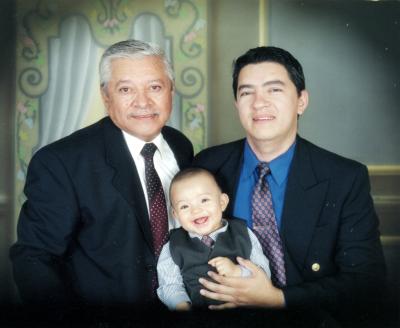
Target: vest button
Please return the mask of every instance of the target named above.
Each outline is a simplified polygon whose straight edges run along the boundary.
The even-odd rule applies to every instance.
[[[312,271],[317,272],[320,270],[320,264],[318,263],[313,263],[311,267]]]

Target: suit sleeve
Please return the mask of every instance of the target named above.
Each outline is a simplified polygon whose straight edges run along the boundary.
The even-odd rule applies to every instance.
[[[13,266],[14,278],[20,293],[21,298],[24,303],[41,304],[54,304],[67,302],[69,290],[67,284],[62,278],[63,260],[78,221],[79,215],[78,204],[71,180],[61,160],[48,150],[41,150],[33,157],[29,166],[26,183],[24,191],[27,199],[21,210],[17,230],[17,241],[10,250],[10,256]]]
[[[297,285],[284,288],[285,301],[288,307],[296,306],[311,306],[316,305],[335,310],[345,307],[352,310],[359,305],[368,301],[373,303],[378,301],[375,297],[380,289],[383,289],[385,281],[385,267],[378,227],[378,220],[370,193],[370,185],[366,166],[360,166],[347,193],[341,208],[337,232],[332,232],[337,234],[335,250],[333,260],[337,269],[336,273]]]

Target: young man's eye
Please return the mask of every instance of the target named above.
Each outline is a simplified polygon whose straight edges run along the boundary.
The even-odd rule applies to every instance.
[[[249,91],[244,91],[240,93],[239,96],[240,97],[244,97],[249,95],[252,93]]]
[[[272,92],[274,93],[284,91],[280,88],[272,88],[271,91]]]

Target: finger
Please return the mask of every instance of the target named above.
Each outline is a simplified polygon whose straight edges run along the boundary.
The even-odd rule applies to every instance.
[[[210,271],[209,270],[208,275],[219,284],[216,285],[219,286],[225,286],[230,288],[233,287],[237,286],[238,280],[239,278],[233,277],[229,277],[223,276],[214,272]]]
[[[209,261],[208,264],[214,267],[216,267],[216,261],[213,259]]]
[[[212,259],[207,263],[213,266],[215,266],[217,263],[221,258],[222,257],[216,257]]]
[[[209,308],[211,310],[220,310],[236,308],[238,306],[235,303],[229,302],[227,303],[226,303],[218,305],[209,305],[208,309]]]
[[[219,293],[208,291],[210,290],[201,289],[200,292],[200,294],[208,298],[219,301],[229,303],[233,303],[234,301],[234,297],[230,295]]]
[[[199,281],[205,288],[206,289],[212,292],[223,294],[231,295],[233,294],[235,290],[231,287],[221,284],[202,278],[200,278]],[[213,275],[220,277],[218,278],[225,278],[220,275],[216,274]]]

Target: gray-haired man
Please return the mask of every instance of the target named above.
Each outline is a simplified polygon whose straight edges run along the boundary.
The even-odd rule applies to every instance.
[[[39,150],[33,157],[29,166],[25,190],[27,200],[21,210],[18,226],[18,240],[12,247],[10,253],[13,264],[15,278],[22,300],[30,304],[57,305],[63,304],[118,305],[124,304],[147,305],[156,302],[156,266],[160,244],[165,241],[168,227],[167,191],[171,179],[178,170],[190,164],[193,156],[192,144],[182,133],[165,125],[171,113],[174,88],[174,82],[172,69],[162,50],[157,46],[134,40],[126,40],[110,46],[101,57],[100,68],[101,94],[109,116],[90,126],[80,130]],[[149,145],[151,156],[146,159],[140,152]]]

